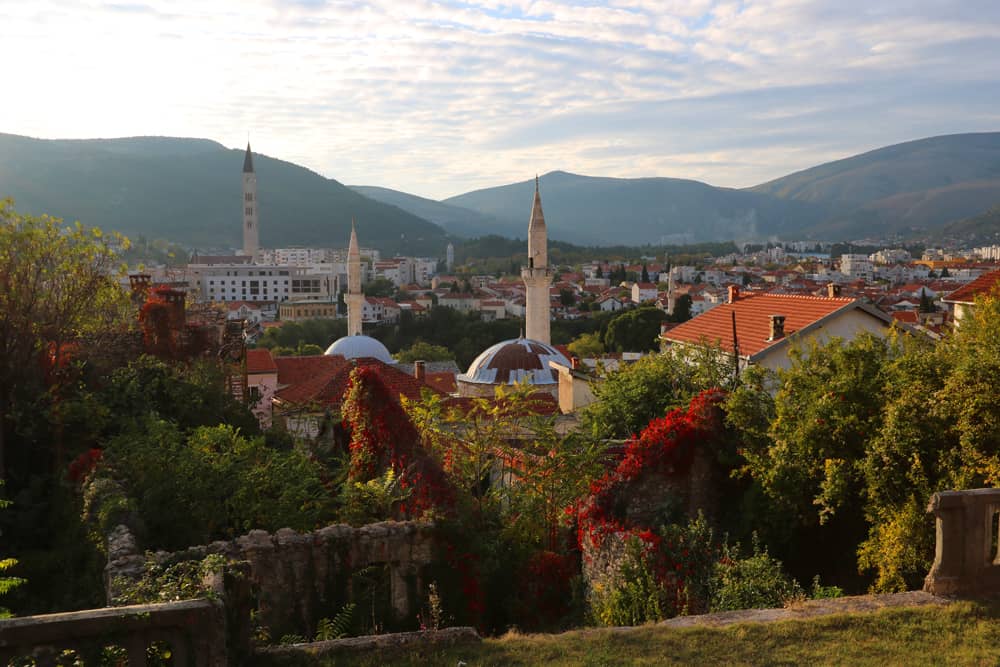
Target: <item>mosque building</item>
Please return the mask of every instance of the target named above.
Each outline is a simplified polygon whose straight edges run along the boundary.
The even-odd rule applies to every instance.
[[[512,385],[525,382],[558,398],[558,373],[549,366],[550,360],[569,368],[570,363],[563,354],[550,344],[550,301],[549,290],[554,272],[547,262],[547,233],[541,201],[538,178],[536,175],[534,199],[528,227],[528,264],[522,271],[526,292],[525,336],[500,342],[486,349],[472,363],[466,373],[455,377],[460,396],[477,397],[492,397],[498,385]]]

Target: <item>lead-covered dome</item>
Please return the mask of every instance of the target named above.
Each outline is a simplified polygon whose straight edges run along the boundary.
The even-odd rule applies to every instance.
[[[363,335],[341,337],[332,343],[325,351],[324,355],[340,355],[347,359],[373,358],[388,364],[395,363],[387,348],[377,339]]]
[[[549,361],[555,361],[566,366],[571,366],[565,356],[552,346],[532,339],[518,338],[497,343],[484,351],[472,362],[466,374],[458,376],[458,382],[495,385],[503,384],[508,385],[515,384],[526,378],[530,385],[554,385],[558,383],[557,373],[549,365]]]

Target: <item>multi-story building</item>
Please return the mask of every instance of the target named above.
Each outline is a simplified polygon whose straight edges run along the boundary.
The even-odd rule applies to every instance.
[[[874,277],[874,268],[872,262],[867,255],[859,254],[842,254],[841,261],[840,272],[846,276],[853,278],[859,278],[870,282]]]
[[[292,300],[330,301],[336,299],[339,281],[332,272],[284,265],[224,264],[189,264],[187,274],[190,288],[199,295],[200,300],[225,302],[238,301],[273,301],[282,302]]]

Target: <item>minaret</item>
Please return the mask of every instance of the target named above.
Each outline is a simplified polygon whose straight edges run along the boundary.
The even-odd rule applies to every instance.
[[[250,145],[248,141],[243,168],[243,203],[244,207],[243,222],[243,254],[252,258],[256,259],[259,251],[259,238],[256,176],[254,170]]]
[[[675,289],[673,268],[668,260],[667,264],[668,280],[668,287],[667,291],[668,303],[666,314],[669,316],[673,316],[676,304],[675,297]]]
[[[550,345],[550,303],[549,288],[553,276],[547,262],[547,232],[540,198],[538,177],[536,175],[536,185],[528,232],[528,266],[522,269],[522,275],[526,288],[526,337]]]
[[[454,263],[454,248],[453,243],[449,242],[446,248],[446,269],[448,273],[451,273]]]
[[[347,336],[362,335],[362,320],[363,298],[361,287],[361,261],[354,220],[352,218],[352,227],[348,255],[348,292],[347,296],[348,318],[348,325]]]

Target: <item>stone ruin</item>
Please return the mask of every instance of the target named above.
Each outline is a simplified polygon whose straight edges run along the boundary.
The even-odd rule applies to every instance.
[[[187,560],[200,560],[214,553],[245,564],[256,602],[250,601],[259,623],[268,629],[274,639],[289,633],[312,637],[319,619],[334,616],[347,602],[356,601],[360,592],[354,574],[370,568],[383,586],[387,586],[388,616],[385,620],[388,629],[415,626],[415,617],[425,597],[428,570],[437,563],[436,533],[433,524],[425,522],[395,522],[389,521],[356,528],[348,525],[332,525],[310,533],[299,533],[286,528],[272,534],[262,530],[254,530],[231,541],[219,541],[173,553],[157,552],[151,555],[158,564],[165,565]],[[146,559],[130,529],[118,525],[109,537],[105,579],[109,603],[115,598],[122,585],[141,576]]]

